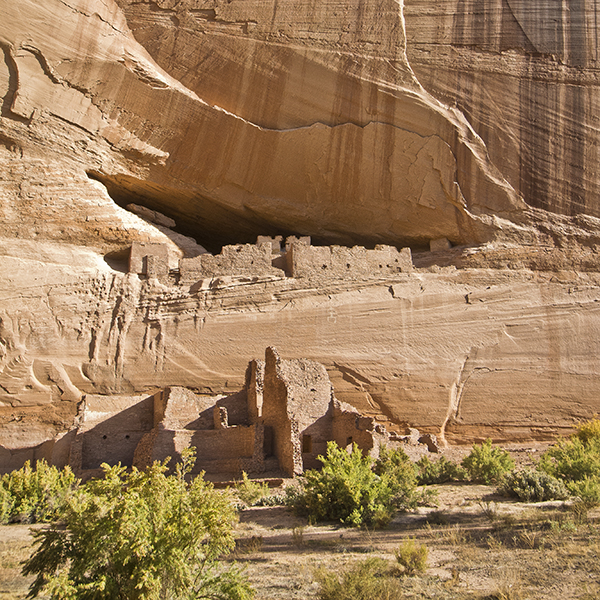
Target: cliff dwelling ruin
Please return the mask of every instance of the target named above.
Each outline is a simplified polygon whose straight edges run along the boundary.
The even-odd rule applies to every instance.
[[[68,436],[70,440],[70,465],[75,473],[86,478],[98,474],[102,463],[121,464],[142,468],[168,457],[178,458],[184,447],[195,446],[197,453],[195,472],[204,471],[208,478],[237,478],[243,471],[255,476],[273,472],[290,476],[300,474],[306,469],[319,467],[317,456],[326,454],[326,443],[331,440],[348,449],[355,443],[365,452],[377,456],[380,444],[393,445],[406,439],[388,431],[373,418],[361,415],[355,408],[335,398],[330,380],[324,367],[314,361],[298,359],[282,360],[274,348],[267,348],[265,360],[252,360],[248,366],[245,386],[240,392],[227,396],[210,397],[198,395],[183,387],[168,387],[151,396],[141,397],[111,397],[92,395],[86,396],[80,407],[77,427]],[[421,441],[434,449],[435,436],[422,436]]]
[[[410,248],[403,248],[400,252],[394,246],[378,245],[372,250],[357,245],[351,248],[340,246],[312,246],[310,237],[287,237],[282,248],[282,237],[259,236],[256,243],[224,246],[218,256],[207,252],[193,258],[181,258],[175,268],[170,268],[167,245],[136,243],[131,246],[129,261],[129,272],[148,278],[155,278],[162,282],[190,286],[190,291],[197,291],[208,280],[225,277],[280,277],[307,278],[324,277],[331,280],[342,279],[368,279],[401,273],[411,272],[413,267]]]

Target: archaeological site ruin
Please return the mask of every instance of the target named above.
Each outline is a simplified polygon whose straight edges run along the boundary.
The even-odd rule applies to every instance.
[[[41,457],[89,477],[105,462],[140,467],[196,446],[199,469],[215,480],[239,477],[239,473],[295,475],[316,465],[329,440],[375,453],[380,445],[411,444],[423,451],[478,441],[521,442],[553,439],[600,411],[600,126],[598,3],[537,0],[346,0],[339,2],[228,0],[3,0],[0,24],[0,451],[0,473]]]

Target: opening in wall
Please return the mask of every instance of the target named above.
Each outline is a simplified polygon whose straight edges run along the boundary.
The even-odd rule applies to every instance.
[[[302,452],[305,453],[311,453],[312,451],[312,437],[309,435],[303,435],[302,442]]]

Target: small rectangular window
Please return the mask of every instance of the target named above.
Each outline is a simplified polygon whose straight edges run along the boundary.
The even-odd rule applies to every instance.
[[[309,435],[303,435],[302,442],[302,452],[305,453],[311,453],[312,451],[312,437]]]

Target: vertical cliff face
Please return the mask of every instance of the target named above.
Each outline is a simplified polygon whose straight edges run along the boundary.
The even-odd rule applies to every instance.
[[[7,10],[0,32],[5,56],[3,135],[32,150],[60,153],[62,161],[73,161],[105,183],[116,198],[125,202],[134,198],[175,218],[187,231],[198,230],[215,243],[226,241],[223,222],[228,221],[229,236],[249,240],[258,232],[281,230],[313,235],[324,241],[426,245],[431,238],[446,237],[456,244],[493,240],[501,230],[494,218],[519,220],[524,205],[488,155],[485,145],[463,114],[443,104],[420,86],[407,59],[403,6],[393,0],[314,4],[309,2],[136,2],[104,5],[100,15],[80,0],[69,3],[46,3],[38,12],[35,0],[28,0]]]
[[[452,439],[474,437],[476,431],[527,437],[566,427],[597,409],[597,357],[600,152],[597,3],[587,0],[560,2],[501,0],[230,0],[0,0],[0,416],[6,452],[45,440],[64,425],[82,394],[132,392],[174,384],[221,392],[238,386],[246,363],[273,343],[288,357],[305,357],[325,362],[342,396],[402,422],[413,423]],[[416,252],[435,247],[448,250],[415,255],[418,271],[373,282],[341,276],[322,280],[323,265],[303,279],[235,276],[188,282],[177,278],[178,260],[201,250],[179,234],[188,233],[217,252],[224,243],[253,242],[258,234],[310,234],[317,243],[411,246]],[[133,243],[162,244],[159,279],[127,271],[126,258]],[[133,200],[144,214],[164,213],[179,231],[149,224],[122,208]],[[37,424],[28,429],[19,420],[28,413]]]
[[[133,199],[174,216],[182,229],[204,236],[210,244],[253,239],[257,233],[284,231],[312,235],[323,241],[427,245],[429,240],[444,236],[457,245],[502,239],[530,243],[536,234],[522,235],[531,224],[527,206],[565,215],[600,215],[595,199],[599,192],[596,4],[582,1],[564,7],[555,3],[503,1],[437,3],[429,0],[267,1],[182,0],[177,2],[122,0],[92,8],[82,0],[68,2],[25,0],[17,6],[7,2],[0,28],[2,111],[1,132],[6,146],[57,158],[103,181],[116,199],[125,203]]]
[[[432,2],[428,0],[406,0],[407,50],[410,63],[423,86],[442,101],[464,113],[485,142],[490,157],[513,187],[529,205],[565,215],[584,213],[599,217],[600,205],[597,200],[600,182],[600,136],[597,119],[600,103],[598,74],[599,60],[598,22],[600,9],[597,2],[584,0],[565,2],[502,0]]]

